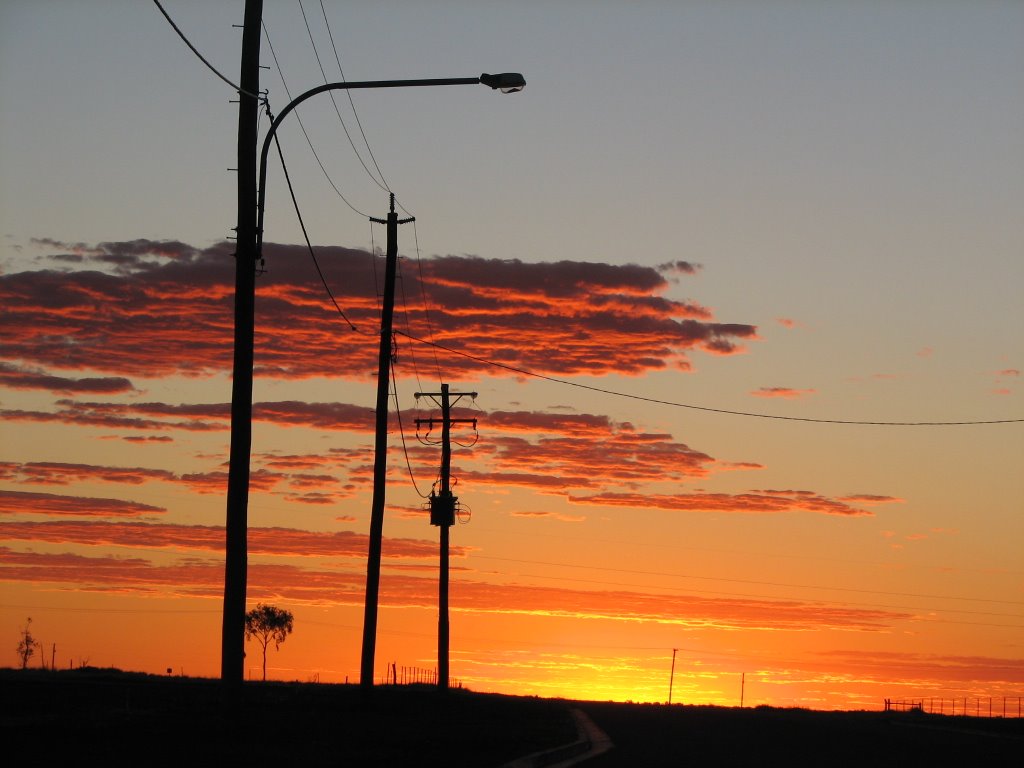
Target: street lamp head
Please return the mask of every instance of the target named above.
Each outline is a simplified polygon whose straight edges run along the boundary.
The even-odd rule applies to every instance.
[[[479,81],[493,89],[499,89],[504,93],[512,93],[520,91],[524,89],[526,82],[523,76],[519,73],[485,74],[480,75]]]

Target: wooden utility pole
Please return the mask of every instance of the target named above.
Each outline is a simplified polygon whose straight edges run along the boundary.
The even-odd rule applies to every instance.
[[[671,705],[672,701],[672,697],[674,678],[674,673],[677,650],[678,652],[679,648],[673,648],[673,652],[671,669],[670,676],[670,684],[668,700],[668,704]]]
[[[393,315],[398,251],[397,238],[398,225],[411,222],[413,218],[399,220],[395,210],[395,195],[390,195],[390,210],[386,220],[371,218],[371,221],[387,225],[387,241],[384,294],[382,299],[375,423],[375,450],[365,600],[360,679],[361,687],[366,694],[373,688],[381,556],[387,468],[388,402],[393,335]]]
[[[246,0],[241,55],[237,161],[237,224],[234,329],[234,346],[228,487],[227,492],[225,578],[223,610],[221,679],[225,683],[240,686],[244,679],[244,638],[247,570],[247,510],[250,474],[255,291],[257,226],[257,163],[259,103],[259,62],[261,35],[262,0]]]
[[[438,622],[438,687],[446,690],[449,686],[449,531],[454,522],[458,498],[452,494],[450,487],[451,445],[450,429],[452,424],[471,423],[476,429],[477,419],[452,419],[450,415],[451,405],[466,395],[476,399],[477,393],[450,393],[448,384],[441,384],[441,393],[416,393],[417,400],[423,396],[434,398],[440,397],[442,436],[442,458],[440,474],[440,493],[430,495],[431,524],[440,527],[439,617]],[[436,418],[416,419],[417,428],[423,424],[433,428]]]

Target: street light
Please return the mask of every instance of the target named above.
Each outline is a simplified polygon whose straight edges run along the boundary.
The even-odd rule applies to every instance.
[[[484,74],[477,77],[328,83],[308,90],[291,101],[272,122],[263,143],[260,160],[256,227],[253,250],[249,253],[250,235],[239,230],[236,258],[235,311],[235,341],[230,432],[231,436],[227,497],[224,608],[222,647],[222,677],[242,680],[244,660],[244,625],[247,571],[247,508],[251,453],[252,392],[253,371],[255,274],[262,252],[267,162],[270,145],[283,119],[302,102],[320,93],[337,90],[481,84],[508,94],[525,88],[525,80],[520,73]],[[384,505],[375,504],[371,512],[361,679],[364,689],[372,688]]]
[[[485,73],[478,77],[468,78],[419,79],[407,80],[373,81],[330,83],[310,89],[292,100],[274,119],[263,142],[260,161],[257,236],[257,259],[261,254],[263,235],[263,223],[265,203],[265,186],[268,155],[271,143],[282,120],[298,105],[311,97],[327,91],[375,88],[444,86],[449,85],[483,84],[494,90],[500,90],[504,93],[512,93],[520,91],[525,87],[525,80],[520,73],[489,74]]]
[[[525,86],[525,80],[521,74],[517,73],[506,73],[495,75],[485,74],[480,75],[479,81],[483,84],[495,89],[499,89],[504,93],[511,93],[521,91]]]

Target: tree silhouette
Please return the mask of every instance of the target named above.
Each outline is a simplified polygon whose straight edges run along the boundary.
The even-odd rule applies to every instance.
[[[291,612],[274,606],[261,603],[245,614],[245,633],[246,641],[254,637],[262,644],[263,658],[262,672],[264,682],[266,679],[266,654],[269,643],[273,641],[277,650],[293,629],[293,616]]]
[[[21,633],[22,638],[17,647],[17,652],[21,661],[21,669],[26,669],[31,658],[34,654],[37,648],[41,648],[41,643],[32,636],[30,628],[32,621],[31,617],[29,617]]]

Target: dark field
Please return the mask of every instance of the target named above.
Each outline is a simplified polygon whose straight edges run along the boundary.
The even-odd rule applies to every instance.
[[[1021,764],[1024,757],[1024,719],[995,719],[888,712],[823,712],[797,709],[693,707],[584,703],[579,705],[615,742],[615,749],[584,764],[589,768],[632,765],[653,768],[668,766],[810,766],[826,768],[845,768],[979,766],[1002,768]]]
[[[89,669],[58,672],[0,670],[0,730],[5,764],[50,766],[74,763],[115,766],[248,766],[466,766],[494,768],[536,752],[568,744],[578,739],[570,710],[582,709],[615,743],[613,750],[583,763],[589,768],[667,766],[872,766],[1017,765],[1024,754],[1024,721],[872,712],[837,713],[765,708],[747,709],[575,702],[451,691],[443,695],[431,688],[412,686],[378,687],[367,703],[356,686],[291,683],[245,683],[235,704],[227,707],[220,684],[215,680],[149,676]]]

